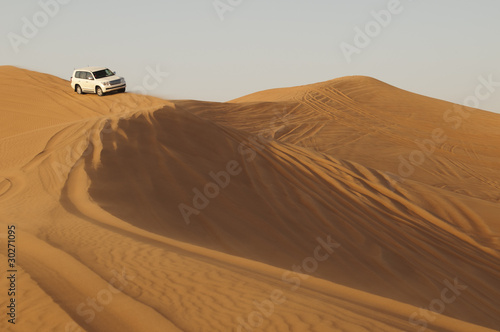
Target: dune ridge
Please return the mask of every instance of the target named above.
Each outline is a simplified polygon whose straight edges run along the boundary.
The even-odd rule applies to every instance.
[[[461,109],[471,115],[456,129],[442,117],[457,105],[409,93],[368,77],[348,77],[308,86],[259,92],[227,103],[192,101],[169,101],[129,93],[106,96],[75,95],[66,81],[52,76],[11,67],[0,67],[0,82],[14,82],[2,88],[0,147],[0,223],[4,226],[14,222],[19,229],[19,263],[22,280],[18,326],[0,325],[10,331],[116,331],[419,331],[499,331],[500,270],[499,179],[500,152],[499,115],[479,110]],[[193,197],[223,171],[227,171],[229,162],[238,169],[223,189],[186,222],[178,204],[194,207]],[[401,156],[408,156],[438,128],[446,136],[410,175],[400,173]],[[125,285],[98,309],[92,308],[87,298],[100,298],[119,274]],[[319,262],[315,248],[328,241],[338,243],[326,259]],[[446,303],[441,316],[426,310],[443,298],[446,288],[454,300]],[[272,302],[273,295],[281,294],[268,316],[257,309]],[[49,93],[38,86],[40,82],[49,82]],[[302,275],[290,271],[302,265]],[[306,261],[316,267],[308,274]]]

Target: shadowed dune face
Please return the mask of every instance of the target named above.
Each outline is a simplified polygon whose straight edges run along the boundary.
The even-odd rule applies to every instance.
[[[314,275],[331,281],[417,306],[426,306],[445,280],[458,280],[474,288],[474,292],[463,294],[460,303],[447,311],[448,315],[476,323],[488,321],[491,327],[497,323],[494,300],[486,307],[475,293],[499,294],[500,290],[496,281],[499,276],[498,233],[488,227],[496,225],[497,205],[412,181],[402,181],[399,177],[346,160],[340,160],[306,147],[286,142],[287,132],[295,130],[293,123],[264,132],[267,118],[252,119],[252,111],[277,108],[288,112],[290,105],[257,104],[240,109],[232,103],[222,110],[223,105],[198,102],[177,102],[176,109],[165,108],[148,115],[120,121],[112,133],[104,135],[99,167],[93,169],[91,157],[86,164],[91,183],[88,194],[103,208],[121,219],[158,234],[284,268],[290,268],[297,263],[297,257],[307,257],[314,248],[316,237],[333,239],[341,244],[334,259],[320,265]],[[226,114],[236,122],[234,126],[218,126],[202,118],[208,114],[213,120]],[[194,208],[197,202],[203,207],[205,198],[208,205],[185,218],[179,208],[179,203]],[[228,164],[235,164],[236,175],[226,177]],[[480,217],[472,212],[479,206],[488,212]],[[242,128],[251,125],[255,125],[252,134]],[[263,132],[255,130],[259,122]]]
[[[76,96],[64,80],[11,67],[1,67],[0,77],[15,81],[13,88],[2,91],[0,146],[0,221],[15,220],[26,241],[20,247],[23,288],[23,329],[66,331],[70,325],[90,331],[249,331],[419,331],[491,331],[499,329],[500,267],[499,177],[500,153],[498,145],[500,116],[479,110],[461,109],[462,114],[469,114],[456,129],[442,117],[453,104],[415,95],[366,77],[350,77],[303,87],[265,91],[227,103],[192,101],[171,102],[132,94],[106,96]],[[120,272],[123,286],[98,312],[85,303],[89,297],[98,298]],[[432,150],[410,174],[403,174],[400,157],[408,159],[419,146],[418,141]],[[277,292],[285,298],[274,302],[271,313],[252,323],[251,315]],[[431,145],[425,142],[437,128],[446,139]],[[40,80],[50,81],[50,94],[36,88]]]

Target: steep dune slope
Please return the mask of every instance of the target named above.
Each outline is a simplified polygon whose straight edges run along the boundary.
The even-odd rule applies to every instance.
[[[325,279],[418,306],[426,306],[444,281],[458,279],[466,285],[474,285],[474,292],[462,295],[460,302],[447,309],[448,315],[477,323],[489,321],[491,326],[497,323],[497,309],[495,300],[500,294],[499,286],[495,281],[500,277],[498,243],[492,243],[494,235],[481,218],[471,221],[476,226],[484,226],[469,232],[484,242],[476,240],[461,229],[436,216],[437,212],[422,207],[407,199],[414,188],[401,184],[382,173],[351,162],[339,160],[288,144],[261,140],[256,144],[251,144],[252,138],[240,132],[222,128],[179,111],[164,108],[148,116],[120,121],[116,133],[103,136],[104,146],[100,160],[102,167],[93,170],[91,157],[87,162],[91,184],[89,190],[92,199],[113,215],[156,233],[285,268],[296,265],[299,257],[307,257],[314,248],[315,239],[330,237],[341,244],[336,259],[322,263],[315,274]],[[207,185],[215,188],[216,180],[210,176],[226,170],[229,162],[239,166],[240,173],[230,177],[226,188],[212,189],[213,195],[206,207],[189,216],[187,224],[179,210],[179,203],[194,207],[195,189],[203,192]],[[458,203],[436,191],[432,193],[444,203],[443,211],[460,211]],[[491,214],[500,212],[497,206],[492,206]],[[204,135],[202,140],[194,139],[201,131]],[[488,299],[479,296],[475,293],[488,294]],[[427,189],[427,200],[434,200]]]
[[[500,186],[498,158],[500,151],[499,116],[485,111],[467,108],[403,91],[376,80],[364,77],[350,77],[298,88],[270,90],[238,99],[236,104],[213,104],[208,107],[200,108],[189,102],[177,103],[178,108],[188,111],[225,126],[238,129],[303,147],[309,150],[328,154],[335,158],[352,161],[381,171],[396,181],[404,183],[414,180],[448,192],[440,191],[441,195],[460,201],[460,206],[471,206],[465,210],[480,214],[498,242],[499,221],[492,209],[499,200]],[[468,228],[482,229],[485,225],[474,225],[476,219],[466,212],[464,219],[455,214],[448,222],[462,225]],[[441,213],[445,209],[435,201],[411,196],[428,206],[432,206],[433,213]],[[273,97],[283,102],[271,103]]]
[[[447,131],[449,148],[442,144],[412,176],[397,175],[397,154],[410,152],[415,138],[423,138],[435,124],[425,119],[449,104],[404,92],[370,79],[342,79],[311,86],[287,89],[246,97],[235,103],[173,102],[130,94],[106,96],[75,96],[64,80],[11,67],[1,67],[0,81],[15,80],[13,85],[0,93],[10,103],[0,106],[4,129],[0,135],[0,223],[17,225],[19,237],[20,295],[19,324],[13,328],[2,321],[0,327],[15,331],[414,331],[424,327],[429,331],[491,331],[499,329],[500,267],[497,181],[498,147],[487,147],[486,141],[499,138],[491,129],[500,119],[486,112],[474,111],[480,117],[470,120],[470,130],[486,125],[484,132]],[[50,89],[37,91],[40,80],[51,82]],[[419,307],[441,311],[441,316]],[[365,135],[354,139],[362,129]]]

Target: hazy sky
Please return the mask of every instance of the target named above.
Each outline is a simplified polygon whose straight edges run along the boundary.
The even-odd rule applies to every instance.
[[[403,0],[366,0],[216,0],[222,10],[218,13],[212,0],[154,0],[133,1],[61,0],[19,1],[0,0],[1,39],[0,44],[0,65],[8,64],[43,72],[69,79],[74,68],[90,65],[107,66],[126,78],[129,90],[143,86],[150,94],[166,98],[225,101],[253,92],[270,88],[301,85],[356,74],[371,76],[404,89],[461,104],[469,96],[474,96],[480,76],[500,83],[500,0]],[[480,102],[479,108],[500,112],[500,87],[491,88],[493,94]],[[342,42],[358,48],[348,62],[341,49]],[[381,15],[384,27],[374,19],[372,11],[378,12],[392,8],[391,16]],[[364,40],[355,29],[365,30],[368,26],[369,40]],[[147,75],[158,69],[164,73],[155,80]]]

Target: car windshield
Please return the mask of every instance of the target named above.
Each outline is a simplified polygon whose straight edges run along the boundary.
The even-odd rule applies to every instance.
[[[93,73],[96,79],[98,79],[106,77],[113,76],[114,74],[111,70],[107,69],[103,69],[105,70],[101,70],[94,72]]]

